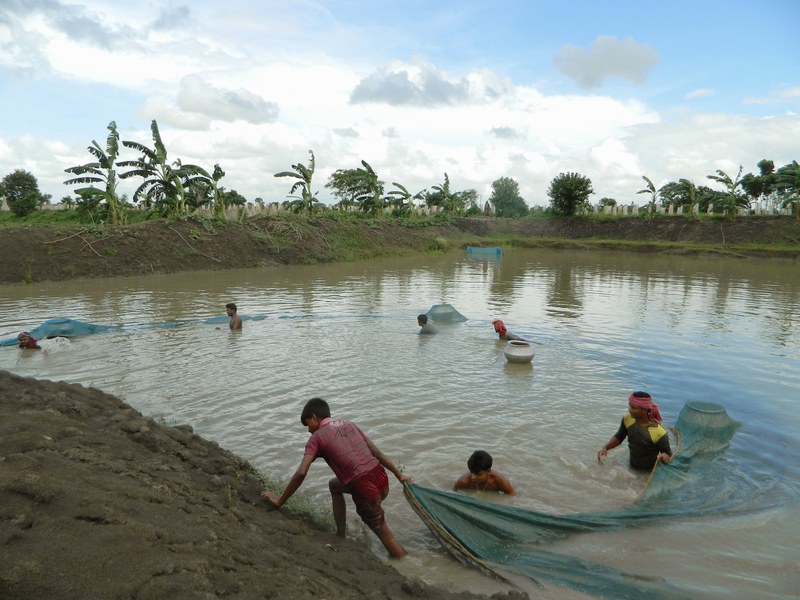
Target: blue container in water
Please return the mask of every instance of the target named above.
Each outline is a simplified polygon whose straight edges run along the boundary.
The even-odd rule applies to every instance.
[[[467,255],[477,257],[485,257],[498,258],[502,256],[503,252],[502,247],[479,247],[467,246]]]

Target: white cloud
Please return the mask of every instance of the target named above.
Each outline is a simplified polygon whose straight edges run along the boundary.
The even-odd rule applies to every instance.
[[[456,105],[493,100],[508,93],[507,82],[489,72],[473,73],[468,76],[457,79],[450,78],[423,58],[418,57],[413,64],[399,63],[392,66],[378,69],[357,83],[351,94],[350,101],[355,104],[372,102],[400,106],[417,106],[428,107],[448,105]]]
[[[692,99],[705,98],[710,97],[716,94],[715,90],[708,88],[699,88],[688,93],[683,97],[686,99]]]
[[[778,96],[783,99],[790,100],[800,98],[800,86],[796,86],[782,90],[779,92]]]
[[[619,77],[635,84],[642,84],[658,61],[658,53],[650,46],[636,43],[632,38],[619,39],[608,36],[598,36],[588,50],[571,45],[564,46],[553,61],[561,72],[574,81],[582,88],[591,89],[599,87],[610,77]]]
[[[351,127],[344,128],[336,128],[332,129],[333,133],[339,136],[347,138],[359,138],[360,136],[356,130]]]
[[[490,131],[493,135],[500,139],[506,139],[511,140],[518,139],[522,139],[526,136],[524,132],[512,127],[502,126],[500,127],[493,127]]]
[[[622,140],[611,138],[607,138],[590,150],[591,157],[602,173],[608,174],[627,176],[635,176],[641,173],[642,169],[636,156],[628,150]]]
[[[242,120],[252,123],[265,123],[274,122],[278,116],[278,107],[276,103],[266,101],[261,97],[245,89],[229,90],[216,87],[195,74],[182,78],[177,96],[178,106],[182,111],[206,115],[217,120],[229,121]]]
[[[791,102],[797,102],[800,98],[800,86],[778,89],[766,97],[749,97],[742,100],[746,104],[779,104]]]

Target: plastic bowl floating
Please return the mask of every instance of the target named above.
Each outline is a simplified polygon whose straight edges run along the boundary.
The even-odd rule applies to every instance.
[[[534,356],[534,350],[530,342],[519,340],[510,340],[504,350],[504,354],[508,362],[515,363],[530,363]]]

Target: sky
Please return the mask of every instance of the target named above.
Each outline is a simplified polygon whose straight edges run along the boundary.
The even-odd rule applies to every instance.
[[[778,168],[800,157],[800,4],[797,0],[614,1],[580,0],[391,0],[225,0],[159,1],[77,0],[0,0],[0,177],[20,168],[32,172],[55,203],[73,192],[64,169],[93,160],[86,149],[94,139],[104,148],[110,121],[116,122],[121,138],[153,146],[150,123],[156,120],[170,159],[226,171],[222,184],[252,200],[285,201],[293,180],[273,176],[316,155],[313,187],[322,203],[337,202],[325,185],[333,171],[370,164],[390,191],[396,181],[413,193],[443,183],[446,172],[452,191],[475,189],[485,203],[499,177],[513,177],[529,206],[548,206],[548,184],[561,173],[576,172],[592,180],[593,204],[608,196],[622,203],[646,203],[644,175],[658,186],[683,178],[721,190],[708,176],[722,170],[734,178],[739,168],[757,174],[759,160],[771,159]],[[121,160],[139,158],[133,150],[124,149]]]

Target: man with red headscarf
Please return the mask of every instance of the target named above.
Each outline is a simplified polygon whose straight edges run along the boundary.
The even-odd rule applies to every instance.
[[[628,411],[623,417],[618,432],[597,452],[597,458],[601,465],[609,450],[619,446],[627,437],[630,454],[630,465],[635,469],[651,470],[658,460],[664,463],[669,463],[672,454],[667,432],[661,424],[662,420],[658,407],[647,392],[638,391],[631,394],[628,399]]]
[[[497,319],[492,321],[493,326],[495,331],[498,335],[500,340],[524,340],[524,338],[510,332],[508,332],[502,320]]]

